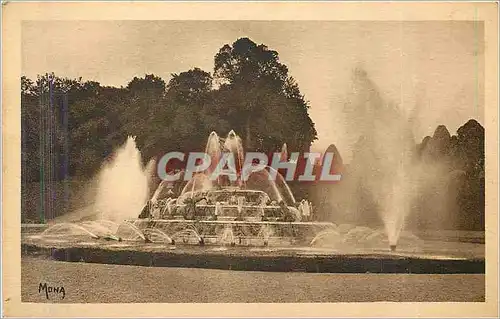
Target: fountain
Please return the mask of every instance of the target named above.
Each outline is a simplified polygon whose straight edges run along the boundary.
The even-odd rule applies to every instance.
[[[386,229],[373,229],[352,225],[337,225],[332,222],[322,222],[315,220],[314,207],[306,200],[296,201],[284,178],[270,167],[265,166],[260,170],[250,172],[247,179],[243,179],[244,153],[241,140],[235,132],[231,131],[224,140],[214,132],[209,135],[205,151],[210,158],[218,160],[227,152],[234,154],[236,170],[236,179],[224,174],[212,180],[210,176],[217,168],[214,164],[204,171],[196,172],[184,186],[178,197],[173,196],[172,188],[166,181],[162,181],[149,200],[143,199],[148,181],[146,171],[138,159],[140,154],[136,148],[133,139],[129,139],[115,160],[106,167],[101,177],[110,177],[109,184],[101,179],[102,190],[96,208],[100,209],[107,220],[99,220],[68,222],[51,225],[38,235],[31,232],[22,233],[22,247],[26,250],[48,250],[60,260],[92,260],[94,255],[88,253],[88,248],[95,252],[96,262],[115,262],[115,254],[132,254],[145,259],[133,263],[144,265],[162,265],[178,267],[211,267],[227,269],[270,270],[289,271],[301,266],[308,271],[349,271],[349,260],[356,260],[362,269],[372,272],[412,271],[408,265],[389,264],[384,268],[382,260],[419,260],[429,258],[424,241],[411,234],[405,233],[398,224],[392,229],[399,229],[397,234],[388,234]],[[105,197],[111,193],[108,185],[116,184],[119,171],[127,167],[135,172],[127,171],[129,181],[117,189],[121,192]],[[484,259],[465,266],[479,272],[484,270]],[[285,143],[280,151],[282,160],[286,159],[287,147]],[[434,255],[428,267],[440,267]],[[398,253],[393,238],[398,238]],[[448,255],[444,260],[456,258]],[[133,198],[135,205],[128,205]],[[136,209],[133,215],[130,208]]]
[[[214,131],[209,135],[205,150],[209,157],[217,162],[225,152],[234,154],[236,171],[236,180],[223,175],[211,181],[210,176],[216,168],[213,164],[206,170],[194,173],[192,179],[187,182],[178,198],[162,198],[157,191],[143,209],[139,218],[127,221],[134,224],[140,229],[147,229],[153,220],[155,226],[167,234],[181,231],[186,228],[195,229],[201,239],[197,241],[206,244],[227,244],[248,246],[264,244],[259,232],[265,224],[268,233],[279,234],[272,243],[280,245],[291,244],[293,238],[307,245],[318,231],[333,226],[333,223],[306,221],[311,215],[309,204],[303,201],[298,205],[290,189],[281,175],[268,165],[262,170],[249,173],[246,181],[242,179],[244,155],[241,139],[234,131],[230,131],[226,138],[222,140]],[[285,155],[287,151],[285,143],[280,153]],[[270,245],[269,240],[265,239],[265,245]],[[277,179],[269,178],[272,173]]]
[[[247,246],[287,246],[294,245],[330,247],[336,248],[362,242],[357,233],[369,238],[369,231],[358,227],[350,228],[348,232],[339,232],[335,223],[314,221],[310,203],[305,200],[297,202],[282,175],[272,167],[266,166],[261,170],[246,172],[248,178],[243,181],[244,152],[241,139],[232,129],[224,140],[215,131],[209,135],[205,149],[206,154],[212,159],[209,169],[194,173],[176,199],[167,181],[162,181],[148,201],[144,199],[148,182],[147,172],[151,169],[142,167],[140,154],[135,145],[135,138],[129,137],[123,147],[117,153],[113,161],[105,165],[100,177],[100,188],[95,208],[110,221],[88,221],[76,223],[55,224],[42,234],[42,238],[54,233],[69,236],[76,232],[79,236],[86,235],[93,239],[104,238],[108,240],[146,242],[159,242],[175,244],[177,238],[181,244]],[[211,181],[210,176],[217,168],[217,163],[226,152],[234,155],[236,171],[236,180],[224,174]],[[288,150],[285,142],[279,152],[282,161],[288,161]],[[121,176],[125,176],[129,180],[116,182]],[[379,240],[379,236],[370,236],[375,240]],[[129,210],[135,209],[135,217]],[[337,239],[342,234],[342,240]]]

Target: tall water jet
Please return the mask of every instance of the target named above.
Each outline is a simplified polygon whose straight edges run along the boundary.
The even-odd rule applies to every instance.
[[[217,164],[221,158],[222,153],[222,149],[220,139],[216,132],[212,131],[209,136],[207,142],[205,149],[205,153],[210,157],[211,163],[208,169],[207,168],[207,173],[209,174],[213,173],[217,165]],[[217,184],[221,183],[220,182],[220,177],[218,176],[216,180]]]
[[[221,146],[220,139],[216,132],[212,131],[209,135],[205,149],[205,153],[210,157],[211,161],[211,165],[208,169],[208,172],[211,173],[213,172],[217,164],[221,157],[222,151]]]
[[[413,184],[411,177],[402,163],[400,165],[395,167],[395,171],[391,181],[389,196],[384,202],[384,211],[380,213],[383,220],[391,250],[395,250],[396,245],[399,239],[400,234],[404,226],[405,219],[409,213],[413,193],[410,190]]]
[[[414,182],[412,159],[415,142],[413,137],[411,117],[399,106],[390,103],[384,100],[376,85],[369,79],[365,71],[361,69],[356,69],[353,74],[353,88],[352,93],[344,107],[344,112],[347,136],[352,139],[353,157],[350,165],[352,179],[356,181],[351,192],[359,193],[359,187],[371,197],[373,210],[377,211],[384,225],[391,247],[396,245],[401,231],[404,226],[405,219],[409,212],[413,194],[412,190]],[[350,210],[365,212],[364,199],[359,198]]]
[[[216,132],[212,131],[209,136],[207,142],[205,149],[205,154],[209,155],[210,161],[210,165],[206,171],[197,173],[193,177],[189,184],[188,182],[189,187],[184,189],[190,191],[193,197],[195,191],[201,186],[206,188],[207,179],[209,179],[204,177],[210,176],[211,173],[213,173],[221,157],[222,152],[221,147],[220,139]],[[218,185],[220,182],[220,177],[217,177],[216,182]],[[203,185],[199,185],[200,182],[204,183]]]
[[[226,139],[224,143],[224,149],[230,152],[234,155],[235,160],[235,164],[238,176],[241,176],[244,161],[244,157],[245,157],[241,139],[232,129],[228,134]],[[239,178],[238,180],[239,186],[242,186],[242,180]]]
[[[138,212],[140,212],[148,199],[149,189],[148,190],[150,172],[153,162],[150,162],[147,167],[143,166],[140,153],[136,146],[135,137],[129,136],[125,144],[117,150],[113,159],[103,167],[99,175],[95,208],[100,214],[101,219],[105,219],[120,222],[124,220],[137,217]]]

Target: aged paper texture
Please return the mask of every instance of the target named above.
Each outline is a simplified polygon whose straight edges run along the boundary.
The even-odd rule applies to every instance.
[[[5,316],[48,317],[362,317],[481,317],[498,315],[498,28],[497,3],[199,2],[80,2],[3,3],[2,128],[3,307]]]

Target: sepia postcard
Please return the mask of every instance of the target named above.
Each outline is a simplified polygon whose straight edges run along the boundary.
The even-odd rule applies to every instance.
[[[2,2],[2,293],[3,315],[11,317],[498,317],[498,3],[492,2]]]

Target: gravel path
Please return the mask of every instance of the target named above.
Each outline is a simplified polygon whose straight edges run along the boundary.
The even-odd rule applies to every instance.
[[[135,302],[268,302],[355,302],[378,301],[485,301],[485,276],[468,274],[426,275],[404,274],[332,274],[249,272],[205,269],[173,268],[161,268],[115,265],[61,262],[23,256],[22,261],[22,302],[104,303]],[[50,293],[47,301],[45,292],[39,293],[40,283],[58,287],[63,286],[65,291],[65,298],[61,299],[61,293]]]

